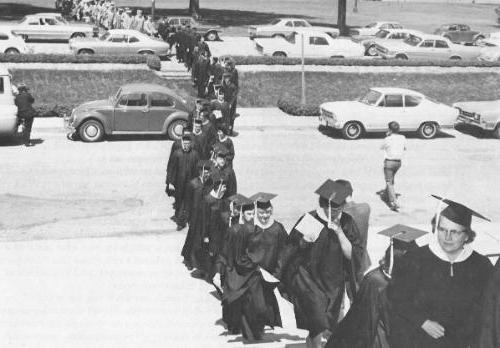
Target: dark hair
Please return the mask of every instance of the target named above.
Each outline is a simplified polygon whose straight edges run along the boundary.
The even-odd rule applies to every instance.
[[[218,63],[219,60],[218,57],[213,57],[213,61],[214,63]]]
[[[395,133],[399,133],[400,127],[399,123],[395,121],[392,121],[388,123],[388,127],[391,132]]]
[[[340,184],[346,188],[349,194],[349,196],[352,196],[353,192],[352,183],[351,185],[350,181],[343,179],[339,179],[335,181],[336,183]]]
[[[468,244],[473,242],[476,236],[476,232],[469,227],[465,226],[464,225],[465,229],[464,233],[465,232],[468,238],[467,239],[464,244]],[[431,220],[431,224],[433,232],[435,229],[437,220],[437,216],[435,214],[434,216]]]

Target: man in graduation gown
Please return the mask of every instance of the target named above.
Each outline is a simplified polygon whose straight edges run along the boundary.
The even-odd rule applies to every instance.
[[[221,90],[220,92],[224,95],[224,103],[228,106],[223,106],[221,110],[223,111],[223,122],[232,134],[233,130],[236,108],[238,88],[231,80],[232,76],[230,72],[225,72],[223,75]]]
[[[435,235],[428,245],[410,252],[404,256],[404,262],[394,270],[391,283],[387,289],[391,309],[390,324],[391,330],[390,341],[391,347],[424,348],[467,348],[473,343],[480,314],[480,306],[486,285],[493,268],[488,258],[477,253],[469,246],[475,235],[471,228],[471,216],[484,217],[463,205],[451,200],[434,196],[447,206],[442,212],[438,211]]]
[[[194,120],[193,125],[193,139],[194,147],[199,153],[201,159],[206,160],[210,159],[210,153],[211,149],[209,146],[209,142],[208,135],[203,132],[202,121],[200,118]]]
[[[496,263],[495,270],[489,282],[485,292],[479,324],[478,337],[476,338],[476,342],[473,346],[473,348],[500,348],[500,257]]]
[[[216,176],[220,175],[224,176],[227,180],[227,185],[226,189],[228,197],[237,194],[237,182],[236,175],[232,167],[228,166],[226,158],[227,158],[228,152],[225,147],[221,146],[214,146],[214,158],[212,170],[212,175]]]
[[[200,258],[200,255],[203,256],[203,241],[202,234],[204,233],[203,220],[203,201],[210,188],[209,182],[210,168],[210,162],[202,160],[198,162],[198,167],[199,175],[187,184],[185,203],[189,228],[181,254],[184,259],[184,263],[189,270],[200,267],[203,262]]]
[[[202,131],[205,135],[207,139],[207,145],[209,149],[212,149],[214,143],[215,143],[217,136],[217,132],[215,126],[209,118],[211,112],[209,106],[204,105],[200,111],[199,116],[202,122]]]
[[[182,140],[181,148],[174,151],[168,161],[166,181],[166,192],[174,192],[175,204],[175,218],[177,225],[177,230],[182,230],[186,225],[185,199],[187,183],[197,176],[197,164],[200,158],[197,152],[192,147],[191,135],[183,135]]]
[[[399,266],[402,258],[407,252],[419,248],[414,240],[427,233],[426,232],[402,225],[396,225],[379,233],[392,238],[390,247],[386,250],[385,257],[379,261],[380,266],[365,275],[347,314],[339,324],[337,331],[328,341],[325,348],[390,348],[388,338],[390,334],[389,317],[390,309],[386,294],[386,289],[390,280],[393,267]]]
[[[280,260],[280,269],[278,276],[282,282],[281,291],[283,296],[292,302],[298,328],[308,330],[309,334],[306,340],[307,347],[320,348],[323,336],[330,332],[335,334],[340,315],[345,292],[349,291],[354,295],[356,291],[356,273],[360,266],[363,251],[359,236],[358,230],[351,216],[342,212],[348,194],[344,186],[329,179],[316,191],[320,196],[318,209],[302,216],[290,233],[288,245]],[[306,226],[302,227],[301,221],[307,217],[307,221],[312,221]],[[309,229],[313,226],[314,233]]]
[[[217,128],[217,137],[214,146],[220,146],[224,147],[227,151],[226,162],[227,160],[227,165],[232,168],[233,166],[233,162],[235,155],[234,145],[232,139],[228,137],[228,129],[224,126],[220,126],[218,127]]]

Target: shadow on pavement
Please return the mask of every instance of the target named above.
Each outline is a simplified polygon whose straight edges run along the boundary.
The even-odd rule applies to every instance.
[[[228,343],[232,343],[241,342],[245,345],[249,344],[256,345],[254,344],[259,344],[277,342],[281,342],[282,340],[299,341],[304,341],[305,339],[304,338],[297,335],[291,335],[286,333],[278,334],[277,334],[273,332],[267,332],[265,333],[264,334],[263,339],[259,341],[249,341],[245,339],[241,336],[239,336],[236,338],[228,341]]]
[[[11,2],[7,2],[9,3],[4,3],[0,4],[0,20],[17,20],[28,14],[43,12],[55,12],[55,8],[51,7],[43,7],[35,6],[28,4],[22,4]]]
[[[333,138],[343,139],[340,131],[332,128],[322,126],[317,129],[324,135]],[[387,133],[383,132],[369,132],[371,133],[366,133],[362,135],[361,139],[384,139]],[[409,139],[420,139],[424,141],[428,141],[426,139],[422,139],[418,136],[416,132],[401,132],[405,137]],[[440,131],[434,139],[449,138],[456,138],[451,134]]]
[[[466,125],[458,125],[454,128],[457,130],[461,133],[472,136],[476,138],[483,138],[490,139],[494,138],[492,134],[492,132],[486,131],[480,128],[472,126]]]
[[[108,142],[129,141],[148,141],[169,140],[167,136],[163,135],[149,134],[133,134],[129,135],[109,135],[104,139]]]

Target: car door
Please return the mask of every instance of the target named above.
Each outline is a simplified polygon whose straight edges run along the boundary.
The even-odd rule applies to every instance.
[[[136,54],[143,49],[146,48],[145,43],[139,38],[135,35],[128,35],[128,42],[126,52],[128,54]]]
[[[453,42],[459,42],[459,35],[460,33],[457,25],[452,25],[450,26],[449,26],[445,36],[446,36]]]
[[[426,59],[435,57],[434,56],[434,40],[424,40],[418,45],[417,49],[411,51],[409,54],[410,57],[415,58]]]
[[[127,35],[119,33],[112,33],[109,38],[105,47],[104,50],[106,54],[117,55],[127,54],[128,47],[127,36]]]
[[[459,25],[458,40],[456,41],[461,42],[463,42],[468,43],[473,41],[473,33],[468,25]]]
[[[401,124],[405,116],[405,111],[403,101],[403,95],[398,93],[389,93],[384,95],[384,96],[379,103],[375,117],[371,118],[372,123],[370,128],[374,130],[383,130],[387,128],[387,124],[392,121],[396,121]]]
[[[25,21],[15,28],[14,32],[17,34],[24,35],[28,37],[30,39],[40,39],[41,25],[38,19],[39,18],[32,17],[28,17]]]
[[[149,115],[149,110],[147,98],[147,94],[139,92],[129,92],[131,93],[122,94],[119,101],[118,101],[114,111],[114,125],[113,130],[120,132],[143,132],[148,131]]]
[[[324,37],[311,35],[308,39],[305,37],[304,57],[328,57],[332,56],[339,55],[338,51],[340,51],[338,47],[331,46],[328,41]],[[299,46],[300,48],[301,42],[299,37]],[[301,54],[299,47],[299,55]]]
[[[423,119],[426,114],[426,110],[422,110],[421,103],[423,99],[419,95],[407,94],[404,97],[404,108],[405,110],[404,115],[401,119],[400,126],[401,130],[412,131],[417,130],[420,125],[424,120]]]
[[[441,59],[449,59],[452,54],[452,53],[451,49],[446,41],[442,40],[436,40],[435,45],[434,53],[434,57]]]
[[[45,25],[43,28],[47,37],[47,39],[54,40],[65,40],[69,38],[69,34],[65,31],[66,27],[60,24],[62,23],[57,22],[55,18],[51,17],[43,17],[43,22],[44,20]]]
[[[176,111],[175,106],[175,101],[172,97],[167,94],[158,92],[154,92],[149,95],[149,103],[150,107],[148,115],[148,130],[152,132],[162,132],[165,121],[172,113]]]

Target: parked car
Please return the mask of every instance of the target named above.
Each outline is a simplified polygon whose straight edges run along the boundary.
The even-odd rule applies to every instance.
[[[71,38],[82,37],[91,37],[98,32],[98,28],[84,24],[73,24],[68,22],[58,13],[39,13],[25,16],[16,24],[9,25],[5,23],[5,26],[9,26],[15,34],[22,36],[25,41],[32,40],[68,40]]]
[[[304,38],[304,56],[308,58],[317,58],[322,57],[331,58],[349,58],[364,57],[364,46],[347,39],[334,39],[329,35],[320,31],[304,29],[298,30],[286,38],[262,38],[254,40],[258,51],[263,54],[275,57],[301,57],[302,47],[302,34]]]
[[[14,137],[17,131],[17,107],[15,104],[15,98],[11,81],[11,76],[9,72],[5,66],[0,65],[0,104],[2,112],[0,114],[0,136],[5,137]]]
[[[495,138],[500,139],[500,100],[495,100],[493,101],[458,102],[452,105],[460,112],[456,123],[470,125],[492,133]]]
[[[0,27],[0,53],[11,54],[22,54],[31,53],[32,50],[28,48],[28,47],[24,41],[21,36],[14,34],[9,27]]]
[[[370,36],[374,36],[378,31],[388,29],[403,29],[403,27],[400,23],[396,22],[388,21],[383,21],[379,22],[374,22],[369,24],[364,27],[358,28],[354,28],[350,29],[350,36],[355,37],[359,36],[363,37]]]
[[[436,35],[440,35],[447,38],[453,43],[466,44],[475,44],[481,40],[484,39],[485,35],[478,31],[472,30],[468,25],[464,24],[444,24],[433,33]]]
[[[107,99],[88,102],[73,109],[71,115],[64,118],[68,138],[74,139],[76,135],[85,142],[94,142],[101,141],[106,135],[127,134],[164,134],[173,139],[179,139],[182,134],[182,129],[187,126],[188,116],[194,109],[193,103],[185,100],[166,87],[153,84],[129,84],[121,87],[114,96],[111,96]]]
[[[352,40],[361,44],[365,47],[365,55],[372,56],[376,56],[377,54],[376,44],[378,43],[382,45],[388,40],[393,40],[402,41],[408,38],[410,34],[418,35],[423,33],[418,31],[409,29],[383,29],[378,32],[372,37],[367,38],[359,37],[353,37]]]
[[[480,50],[480,55],[478,56],[478,60],[482,61],[491,62],[496,62],[500,61],[500,46],[496,46],[498,47],[485,47]]]
[[[315,26],[311,25],[308,21],[298,18],[279,18],[266,25],[258,25],[250,26],[248,30],[250,39],[258,38],[281,37],[285,38],[287,36],[294,33],[296,29],[307,28],[324,32],[334,38],[339,37],[339,30],[333,27]]]
[[[220,34],[222,31],[221,27],[217,25],[209,25],[203,24],[188,16],[171,16],[166,18],[166,22],[170,25],[176,27],[184,26],[188,26],[194,29],[196,33],[204,37],[208,41],[215,41],[220,39]]]
[[[377,43],[376,46],[378,55],[386,59],[392,58],[405,59],[441,59],[466,60],[477,59],[480,53],[480,47],[471,47],[455,44],[442,36],[425,34],[411,34],[405,41],[389,40],[383,43]]]
[[[113,29],[106,32],[99,38],[74,39],[70,40],[69,45],[72,52],[76,54],[100,54],[119,55],[142,54],[154,54],[161,57],[169,54],[170,47],[169,44],[158,38],[151,37],[136,30],[122,29]]]
[[[430,139],[436,136],[439,130],[443,128],[453,128],[458,115],[457,109],[430,99],[418,92],[407,89],[397,88],[372,88],[361,98],[354,101],[344,101],[328,102],[320,105],[320,114],[319,121],[321,126],[328,127],[341,130],[343,137],[349,140],[358,139],[366,132],[382,132],[387,130],[387,124],[392,121],[397,121],[400,125],[401,132],[417,132],[423,139]]]

